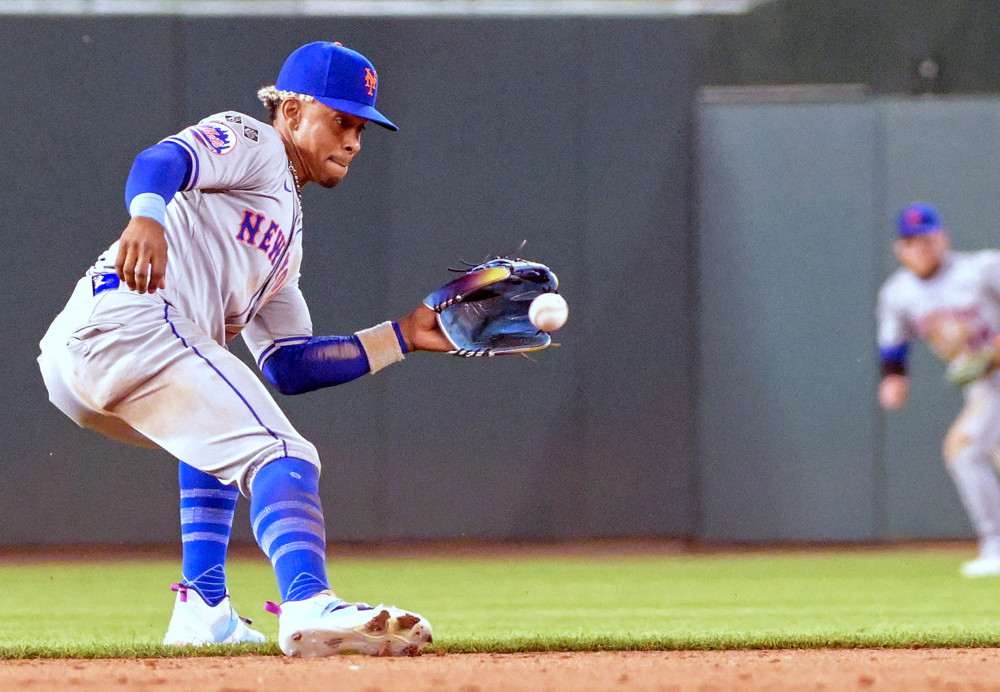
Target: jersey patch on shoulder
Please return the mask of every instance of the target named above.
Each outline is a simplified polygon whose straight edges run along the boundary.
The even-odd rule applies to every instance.
[[[226,121],[231,122],[237,123],[241,123],[242,121],[241,117],[238,115],[227,114],[225,117]]]
[[[193,126],[191,130],[197,140],[215,154],[220,155],[228,154],[235,148],[237,141],[237,136],[233,129],[223,123],[213,123]]]
[[[258,130],[254,128],[248,126],[244,126],[244,136],[248,139],[252,141],[257,142],[259,138]]]

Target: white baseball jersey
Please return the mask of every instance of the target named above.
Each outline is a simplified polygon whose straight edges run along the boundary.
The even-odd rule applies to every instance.
[[[310,316],[297,285],[302,255],[302,211],[282,141],[270,126],[239,112],[215,114],[165,140],[183,146],[194,162],[189,182],[167,208],[166,228],[169,253],[163,298],[186,314],[222,345],[254,322],[244,337],[255,358],[272,342],[285,337],[312,336]],[[92,276],[115,274],[116,242],[87,273]],[[258,313],[280,293],[280,306],[254,321]]]
[[[302,253],[302,214],[284,145],[272,127],[238,112],[217,113],[165,140],[181,145],[190,155],[194,166],[187,184],[168,205],[165,223],[169,255],[164,288],[153,294],[136,294],[115,276],[116,242],[87,272],[42,341],[39,361],[52,401],[78,423],[124,441],[158,445],[193,466],[244,488],[247,472],[272,459],[291,455],[319,464],[315,448],[294,430],[257,376],[225,348],[226,341],[241,332],[255,358],[278,345],[305,342],[312,334],[311,319],[297,283]]]
[[[1000,250],[984,250],[976,252],[947,252],[939,271],[924,281],[905,268],[900,268],[883,284],[878,297],[878,346],[883,349],[898,346],[917,337],[924,339],[931,349],[945,361],[950,361],[964,353],[977,351],[987,345],[1000,331]]]

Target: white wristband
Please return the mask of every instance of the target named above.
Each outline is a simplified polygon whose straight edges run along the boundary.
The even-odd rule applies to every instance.
[[[404,356],[395,330],[391,321],[387,321],[373,327],[356,332],[367,357],[371,374],[393,363],[403,360]]]
[[[150,218],[158,221],[161,225],[165,225],[166,204],[164,198],[155,193],[148,192],[136,195],[131,202],[129,206],[129,213],[132,218],[139,216]]]

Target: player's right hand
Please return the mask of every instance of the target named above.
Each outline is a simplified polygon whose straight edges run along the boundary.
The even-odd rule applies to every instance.
[[[117,275],[132,290],[142,293],[153,293],[158,289],[165,289],[165,274],[168,251],[164,227],[156,220],[136,215],[130,222],[121,236],[115,266]]]
[[[896,410],[900,408],[905,404],[908,394],[909,380],[907,376],[895,374],[885,376],[881,381],[878,393],[878,400],[882,407],[888,410]]]

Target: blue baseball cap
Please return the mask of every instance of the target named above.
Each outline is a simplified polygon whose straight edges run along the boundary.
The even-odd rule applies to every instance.
[[[335,110],[367,119],[393,131],[399,128],[375,109],[378,80],[373,64],[359,53],[334,42],[313,42],[296,49],[287,59],[279,74],[275,86],[279,91],[289,91],[312,96],[320,102]]]
[[[926,234],[940,230],[941,224],[939,213],[933,206],[925,203],[913,203],[906,207],[900,212],[898,222],[898,236],[907,237]]]

